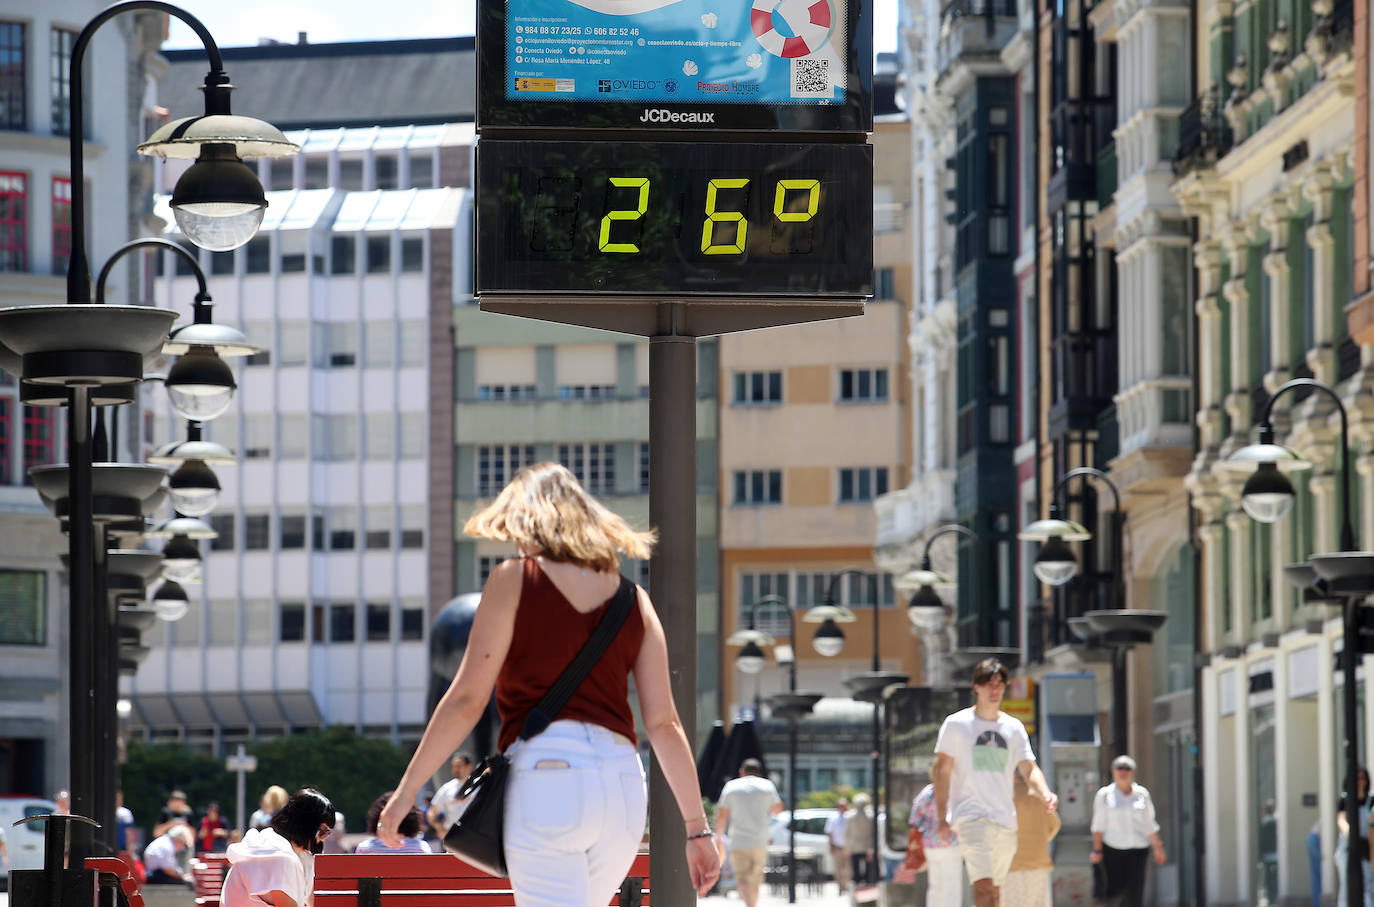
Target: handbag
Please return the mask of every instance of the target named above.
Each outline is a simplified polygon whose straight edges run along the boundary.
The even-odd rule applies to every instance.
[[[504,819],[510,760],[502,753],[495,753],[482,760],[459,790],[457,799],[471,798],[469,805],[444,836],[444,849],[493,876],[504,877],[508,875],[504,851]],[[611,604],[586,643],[524,720],[519,740],[527,740],[541,733],[557,716],[617,635],[635,602],[635,585],[622,575],[619,588]]]
[[[913,827],[909,832],[906,855],[903,864],[903,868],[914,873],[925,871],[927,862],[924,849],[922,833]]]

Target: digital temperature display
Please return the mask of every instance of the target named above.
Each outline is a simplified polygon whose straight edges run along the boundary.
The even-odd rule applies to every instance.
[[[563,293],[668,295],[861,297],[873,293],[872,148],[862,144],[583,142],[482,139],[477,145],[477,293]]]

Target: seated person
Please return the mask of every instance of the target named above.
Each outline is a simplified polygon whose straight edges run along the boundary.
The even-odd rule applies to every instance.
[[[178,858],[179,854],[194,846],[194,835],[189,826],[184,824],[178,824],[172,826],[167,832],[153,840],[145,850],[143,858],[148,884],[172,884],[187,885],[191,880],[183,874]]]
[[[418,854],[428,854],[433,852],[429,844],[420,838],[422,816],[418,809],[412,808],[401,822],[397,830],[400,839],[400,846],[395,848],[389,847],[377,835],[377,827],[383,810],[395,791],[387,791],[377,798],[369,808],[366,821],[367,830],[371,837],[363,841],[356,847],[355,852],[359,854],[376,853],[399,854],[403,853]]]

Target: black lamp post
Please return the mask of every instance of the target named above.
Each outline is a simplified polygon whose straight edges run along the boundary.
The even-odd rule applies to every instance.
[[[908,606],[908,617],[917,630],[926,633],[936,633],[941,630],[949,616],[949,609],[936,591],[937,587],[951,587],[955,585],[951,579],[933,569],[931,555],[932,544],[941,536],[957,533],[969,539],[977,546],[979,540],[977,533],[959,524],[947,524],[939,527],[930,535],[924,546],[920,567],[901,576],[896,583],[898,589],[911,594]],[[930,659],[925,664],[928,685],[933,683]]]
[[[1341,498],[1340,553],[1311,554],[1308,561],[1325,588],[1318,588],[1316,578],[1312,584],[1318,595],[1334,595],[1344,598],[1342,672],[1344,684],[1343,711],[1345,728],[1346,802],[1351,816],[1358,801],[1358,704],[1356,698],[1356,664],[1360,649],[1359,603],[1374,590],[1374,552],[1360,552],[1352,519],[1348,418],[1342,399],[1332,388],[1314,379],[1300,378],[1286,382],[1268,399],[1258,424],[1260,443],[1242,448],[1217,465],[1227,472],[1248,476],[1242,491],[1242,505],[1251,518],[1273,524],[1290,510],[1296,494],[1285,473],[1307,469],[1313,465],[1288,448],[1274,443],[1275,435],[1271,419],[1274,404],[1282,395],[1303,387],[1325,394],[1339,411],[1341,430]],[[1360,907],[1363,902],[1362,854],[1353,841],[1348,849],[1346,874],[1347,907]],[[1290,580],[1306,578],[1289,571]]]
[[[766,659],[760,645],[774,645],[775,639],[769,634],[756,630],[755,614],[762,605],[779,605],[786,613],[789,620],[792,656],[789,662],[788,691],[770,696],[774,716],[785,718],[789,726],[788,775],[789,840],[788,877],[788,903],[795,903],[797,878],[795,852],[795,834],[797,793],[796,789],[797,723],[808,714],[822,697],[820,693],[799,693],[797,689],[796,622],[795,613],[782,596],[768,595],[755,600],[748,608],[749,628],[735,633],[727,640],[727,644],[743,646],[736,658],[737,666],[746,673],[757,674],[762,668]]]
[[[183,20],[202,39],[212,68],[205,81],[206,115],[168,123],[137,150],[144,155],[198,158],[178,183],[173,200],[174,215],[191,241],[203,247],[228,250],[244,243],[255,233],[266,203],[259,182],[238,156],[284,156],[300,150],[270,124],[230,114],[230,86],[217,45],[200,20],[162,0],[125,0],[105,8],[86,24],[73,43],[70,64],[69,149],[70,155],[72,248],[68,266],[66,305],[16,307],[0,310],[0,333],[4,346],[20,357],[20,379],[40,391],[21,391],[32,402],[68,406],[68,502],[70,593],[69,672],[70,690],[69,737],[72,813],[90,815],[106,811],[96,802],[95,717],[96,688],[107,681],[95,675],[96,644],[103,594],[97,599],[97,557],[94,516],[92,404],[127,402],[142,377],[144,358],[158,351],[176,315],[170,311],[144,306],[115,306],[91,303],[90,269],[85,248],[84,111],[84,55],[98,27],[120,13],[138,10],[162,11]],[[79,868],[90,851],[90,825],[72,825],[71,863]],[[57,895],[46,888],[25,895],[35,901]]]
[[[873,786],[873,825],[874,859],[868,862],[869,883],[877,882],[876,866],[881,852],[879,821],[879,798],[881,735],[881,709],[884,691],[891,686],[908,682],[908,675],[881,671],[879,644],[879,590],[876,574],[853,569],[844,569],[832,575],[826,591],[825,605],[810,610],[805,619],[810,622],[823,622],[812,639],[817,651],[826,656],[835,656],[843,648],[844,636],[836,624],[840,622],[853,622],[852,613],[847,620],[832,613],[838,609],[836,603],[839,580],[848,575],[868,579],[872,599],[873,639],[871,671],[845,679],[854,700],[872,703],[873,707],[871,763]]]

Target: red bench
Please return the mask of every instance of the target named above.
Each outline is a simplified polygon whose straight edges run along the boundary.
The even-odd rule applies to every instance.
[[[228,858],[223,854],[204,853],[192,862],[191,867],[196,905],[220,905],[224,878],[228,871]]]
[[[411,855],[407,854],[320,854],[315,859],[315,907],[514,907],[515,901],[508,879],[495,878],[450,854]],[[638,907],[649,904],[649,854],[639,853],[620,889],[609,901],[610,907]]]
[[[130,867],[122,860],[116,857],[88,857],[85,862],[86,868],[99,871],[101,888],[108,887],[118,888],[120,895],[117,903],[126,904],[130,907],[143,907],[144,903],[137,880],[133,876]]]

